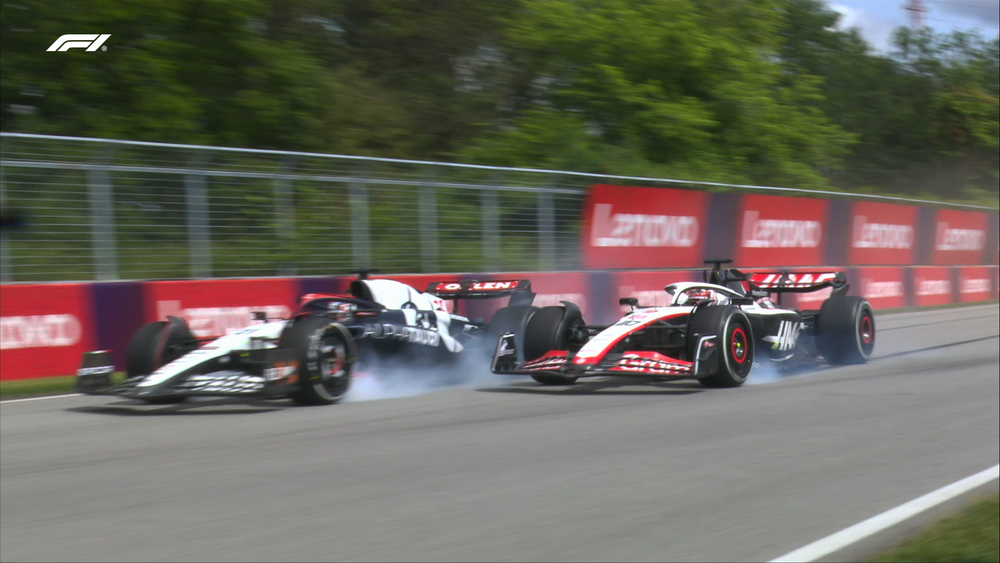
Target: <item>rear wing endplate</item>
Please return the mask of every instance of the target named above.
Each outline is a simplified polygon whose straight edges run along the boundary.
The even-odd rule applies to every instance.
[[[836,294],[847,290],[848,286],[845,272],[795,272],[781,271],[779,272],[757,272],[749,273],[748,280],[752,288],[757,288],[771,292],[780,293],[803,293],[816,291],[827,288],[832,288]]]
[[[525,294],[534,297],[534,293],[531,292],[531,280],[521,279],[523,280],[502,280],[490,281],[466,280],[459,282],[431,282],[425,292],[443,299],[490,298],[497,298],[517,294]]]

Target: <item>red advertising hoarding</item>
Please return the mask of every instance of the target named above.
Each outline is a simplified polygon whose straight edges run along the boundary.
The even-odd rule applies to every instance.
[[[918,306],[941,305],[954,303],[954,290],[952,282],[952,269],[948,267],[932,267],[914,267],[912,271],[914,304]]]
[[[693,267],[701,265],[710,194],[702,192],[676,189],[603,185],[593,185],[589,192],[583,218],[582,243],[584,266],[590,269],[620,269]]]
[[[162,320],[169,315],[183,317],[197,337],[222,336],[250,325],[252,311],[265,311],[269,317],[289,317],[296,306],[297,281],[290,279],[245,279],[239,280],[164,281],[146,283],[144,314],[147,322]]]
[[[48,284],[44,285],[5,285],[0,293],[0,379],[5,380],[68,375],[76,374],[83,353],[92,349],[96,340],[90,284]]]
[[[765,195],[747,195],[742,197],[736,245],[737,249],[736,263],[745,266],[811,266],[823,264],[829,205],[828,200]]]
[[[589,273],[559,272],[557,273],[511,273],[493,274],[481,277],[479,281],[518,280],[527,279],[531,281],[531,289],[535,294],[533,305],[539,307],[559,305],[562,300],[573,302],[581,308],[585,319],[589,319],[590,310],[589,295]],[[459,314],[483,318],[487,322],[498,309],[508,304],[509,298],[464,300],[459,306]]]
[[[970,302],[992,300],[996,293],[993,287],[993,281],[992,268],[987,266],[977,266],[973,267],[963,267],[959,268],[959,298],[961,302]]]
[[[984,250],[986,246],[989,216],[985,213],[947,209],[937,210],[937,216],[935,226],[935,236],[932,262],[936,265],[975,265],[984,264]]]
[[[863,267],[856,269],[858,280],[849,280],[852,286],[852,292],[860,295],[868,300],[874,309],[898,308],[907,306],[906,295],[906,286],[904,276],[905,269],[893,267]]]
[[[917,236],[919,208],[910,206],[873,202],[854,202],[852,208],[848,255],[848,263],[852,265],[909,265],[914,263]]]

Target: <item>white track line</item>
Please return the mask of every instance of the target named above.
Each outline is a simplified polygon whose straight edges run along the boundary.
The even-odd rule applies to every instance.
[[[1000,477],[1000,464],[939,489],[882,513],[857,524],[772,560],[770,563],[801,562],[811,562],[901,522],[926,510]]]
[[[0,404],[14,403],[23,402],[44,400],[51,399],[55,399],[73,397],[81,396],[83,394],[77,393],[72,394],[68,394],[48,396],[34,397],[18,399],[15,399],[0,401]]]

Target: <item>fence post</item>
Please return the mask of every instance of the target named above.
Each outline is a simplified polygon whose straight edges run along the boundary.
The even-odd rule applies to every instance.
[[[439,238],[436,199],[436,187],[433,183],[437,176],[437,168],[431,168],[429,172],[425,174],[424,181],[419,187],[419,201],[421,256],[421,272],[437,272],[439,268]]]
[[[357,169],[356,180],[349,185],[349,205],[352,219],[351,225],[353,256],[353,265],[355,269],[366,269],[372,267],[371,258],[371,243],[369,213],[369,202],[367,186],[365,179],[369,172],[367,167],[363,164]]]
[[[112,176],[105,166],[113,158],[114,148],[110,149],[99,151],[95,156],[93,162],[87,169],[88,192],[96,274],[96,280],[118,280],[118,273]]]
[[[12,252],[10,247],[8,231],[5,228],[0,231],[0,282],[9,282],[13,281],[13,271]],[[6,197],[3,178],[4,170],[0,165],[0,211],[6,210]]]
[[[191,264],[191,278],[212,278],[212,265],[208,194],[207,180],[205,175],[196,173],[197,169],[207,165],[208,159],[203,153],[196,153],[189,163],[190,170],[184,175],[187,215],[187,223]]]
[[[543,187],[538,193],[537,207],[538,221],[539,261],[538,270],[552,269],[556,262],[555,239],[555,223],[553,199],[553,194]]]
[[[281,259],[278,274],[284,276],[297,274],[297,266],[292,254],[295,233],[294,210],[291,200],[292,196],[291,179],[279,176],[274,179],[273,188],[275,200],[275,210],[277,221],[277,235]],[[283,175],[293,173],[298,164],[298,157],[284,157],[280,170]]]
[[[481,207],[483,231],[483,261],[484,269],[488,271],[495,271],[499,268],[500,238],[499,217],[498,213],[499,205],[499,197],[496,189],[491,187],[483,190],[481,197]],[[494,185],[499,182],[489,181]]]

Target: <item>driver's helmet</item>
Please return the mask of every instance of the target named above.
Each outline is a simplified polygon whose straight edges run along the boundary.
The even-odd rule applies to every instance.
[[[682,292],[678,297],[676,303],[678,305],[698,305],[704,303],[714,303],[721,304],[725,300],[725,296],[715,290],[704,288],[699,288]]]

